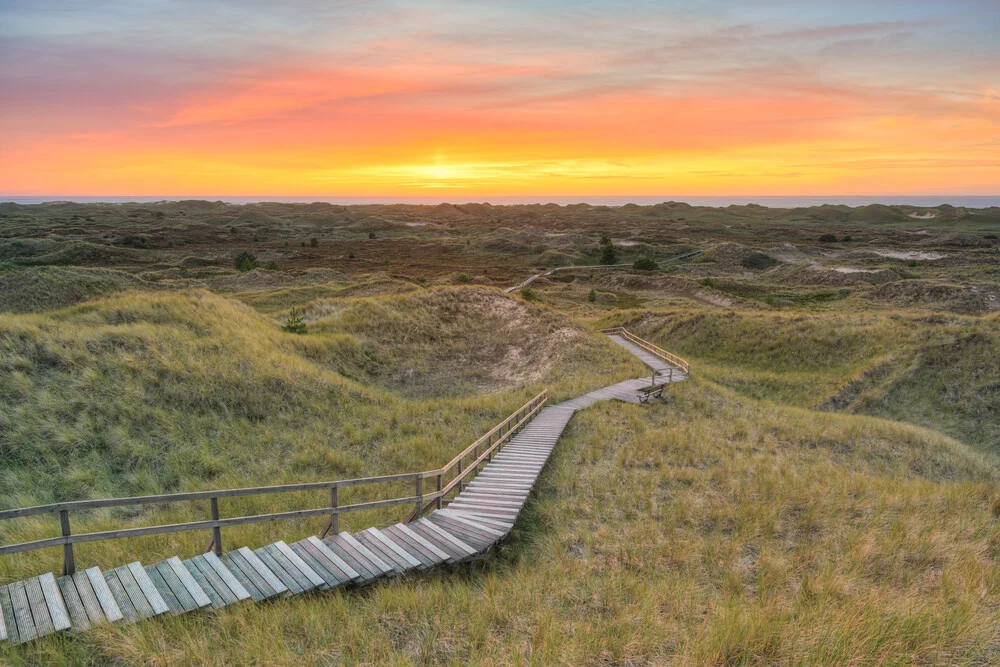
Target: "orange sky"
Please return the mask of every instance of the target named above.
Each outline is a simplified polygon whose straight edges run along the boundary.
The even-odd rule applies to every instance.
[[[371,3],[316,11],[313,3],[291,3],[299,13],[251,0],[213,3],[213,14],[195,19],[182,12],[147,13],[127,3],[108,3],[100,12],[80,13],[72,3],[42,2],[32,9],[3,8],[0,27],[0,195],[422,196],[449,199],[518,195],[993,194],[1000,192],[1000,63],[995,39],[998,12],[987,2],[890,2],[897,12],[885,17],[859,3],[804,2],[794,13],[786,2],[760,3],[750,12],[743,3],[709,2],[699,11],[641,2],[624,12],[612,3],[568,4]]]

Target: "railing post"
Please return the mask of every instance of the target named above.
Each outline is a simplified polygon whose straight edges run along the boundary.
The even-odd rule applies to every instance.
[[[75,572],[75,562],[72,543],[64,544],[64,560],[63,575],[73,575]],[[69,537],[71,533],[69,517],[69,510],[61,510],[60,514],[61,532],[64,537]]]
[[[222,548],[221,527],[214,525],[213,530],[212,544],[216,555],[221,556],[223,552]],[[218,497],[212,497],[210,501],[212,520],[217,522],[220,518],[218,502]]]
[[[423,476],[419,474],[416,480],[416,497],[417,495],[415,518],[419,518],[423,510]]]
[[[331,513],[331,517],[323,531],[320,537],[324,538],[331,533],[335,534],[339,534],[339,513],[335,511]],[[334,485],[330,487],[330,505],[331,509],[336,510],[338,507],[338,488],[335,483]]]
[[[442,498],[441,494],[442,486],[442,474],[439,472],[436,477],[436,489],[438,494],[436,501],[436,509],[442,509]]]
[[[461,494],[464,488],[463,467],[464,468],[462,459],[459,459],[457,466],[457,471],[459,478],[458,485],[458,489]]]

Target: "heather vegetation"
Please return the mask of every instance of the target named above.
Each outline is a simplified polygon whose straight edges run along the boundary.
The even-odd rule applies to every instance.
[[[618,324],[691,361],[694,372],[650,407],[604,403],[575,416],[512,539],[478,564],[340,591],[47,638],[22,648],[0,644],[0,664],[79,664],[297,664],[729,664],[992,663],[1000,650],[1000,256],[1000,211],[936,207],[701,208],[670,202],[651,207],[229,205],[208,201],[140,205],[0,205],[0,508],[65,500],[343,478],[435,468],[543,387],[556,401],[647,372],[644,366],[596,331]],[[204,551],[206,534],[178,534],[79,545],[77,565],[106,567]],[[77,532],[207,518],[206,503],[93,512],[73,526]],[[322,529],[322,521],[302,520],[225,529],[227,546],[299,539]],[[61,568],[58,548],[0,558],[0,583]],[[285,511],[323,504],[322,494],[232,499],[223,514]],[[55,535],[53,519],[37,517],[0,524],[0,542],[17,542]],[[403,512],[392,507],[345,516],[346,530],[398,521]],[[513,294],[500,290],[545,273]]]

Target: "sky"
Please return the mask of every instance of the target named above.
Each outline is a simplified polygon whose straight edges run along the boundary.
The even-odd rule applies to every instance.
[[[0,0],[0,193],[11,195],[419,196],[464,201],[493,196],[997,194],[1000,188],[1000,0],[886,0],[484,1],[126,0]]]

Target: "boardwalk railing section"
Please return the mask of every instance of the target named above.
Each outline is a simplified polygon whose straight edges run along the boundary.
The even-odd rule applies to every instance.
[[[0,511],[0,520],[46,514],[59,515],[61,536],[0,546],[0,556],[62,546],[64,554],[64,575],[72,575],[76,571],[73,544],[166,533],[203,530],[210,532],[209,550],[220,556],[223,552],[222,528],[273,521],[321,517],[329,519],[320,537],[339,533],[339,516],[346,513],[402,505],[414,506],[409,520],[418,518],[429,509],[441,509],[451,494],[461,493],[469,480],[505,446],[547,403],[547,391],[542,391],[456,456],[442,468],[427,471],[353,479],[258,487],[67,502]],[[208,520],[74,534],[70,528],[73,513],[104,508],[185,502],[209,499],[211,516]],[[323,507],[275,513],[222,518],[219,509],[219,498],[291,493],[326,489],[329,493],[329,504]],[[338,489],[389,483],[411,483],[414,489],[413,495],[344,505],[338,504]],[[428,491],[424,480],[432,481],[434,488]]]
[[[686,374],[690,374],[690,363],[684,359],[657,346],[635,335],[623,327],[614,327],[601,330],[601,333],[609,335],[617,335],[634,344],[653,355],[678,368]]]

